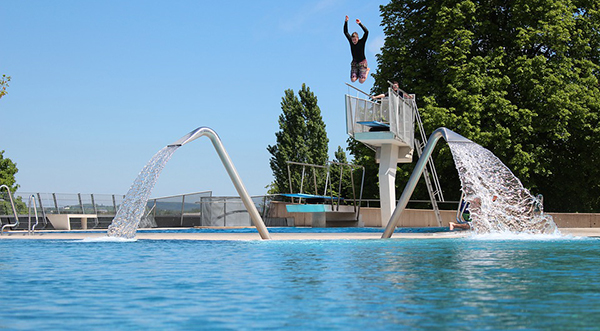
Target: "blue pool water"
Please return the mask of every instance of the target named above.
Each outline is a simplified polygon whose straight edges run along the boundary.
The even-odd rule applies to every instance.
[[[140,240],[133,242],[89,242],[69,240],[1,240],[0,274],[3,283],[0,289],[0,328],[15,330],[185,330],[196,329],[219,330],[317,330],[335,330],[446,329],[459,330],[492,329],[558,329],[597,330],[600,326],[600,239],[505,240],[461,238],[450,239],[335,240],[331,241],[206,241]]]

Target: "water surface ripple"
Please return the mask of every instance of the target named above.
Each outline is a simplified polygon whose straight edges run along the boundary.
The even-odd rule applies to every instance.
[[[0,260],[0,274],[5,282],[0,293],[0,328],[16,330],[48,329],[73,330],[180,330],[199,329],[222,330],[378,330],[401,329],[419,330],[576,329],[597,329],[600,324],[600,239],[514,240],[477,240],[463,238],[425,240],[419,239],[308,241],[176,241],[93,242],[50,240],[0,240],[0,250],[16,254],[3,254]]]

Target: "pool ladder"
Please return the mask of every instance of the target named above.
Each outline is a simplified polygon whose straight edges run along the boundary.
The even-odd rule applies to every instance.
[[[10,202],[15,219],[15,223],[13,224],[8,223],[8,224],[3,225],[0,230],[0,234],[1,236],[4,232],[5,228],[13,228],[19,225],[19,218],[17,214],[13,199],[12,194],[9,187],[6,185],[0,185],[0,191],[4,188],[6,189]],[[0,223],[1,225],[1,220]]]
[[[36,199],[34,195],[30,195],[28,202],[28,225],[27,230],[30,235],[35,232],[35,228],[39,223],[39,217],[37,212]],[[6,189],[10,202],[14,218],[15,216],[15,223],[11,224],[10,223],[3,225],[0,229],[0,235],[4,234],[5,228],[16,228],[19,224],[19,219],[17,211],[15,207],[14,200],[10,188],[6,185],[0,185],[0,192],[2,188]],[[33,206],[35,217],[35,224],[31,225],[31,208]],[[45,221],[45,214],[44,216],[44,223]],[[0,223],[1,226],[1,220]]]
[[[33,194],[29,196],[28,205],[28,234],[32,235],[35,231],[35,227],[39,224],[39,219],[37,211],[36,200],[35,196]],[[35,223],[32,228],[31,223],[31,211],[32,201],[33,203],[33,207],[35,214]],[[44,219],[45,221],[45,216]]]

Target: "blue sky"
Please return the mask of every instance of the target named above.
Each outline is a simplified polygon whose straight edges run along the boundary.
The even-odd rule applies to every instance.
[[[362,32],[353,20],[359,17],[370,31],[366,54],[372,73],[376,70],[376,55],[384,41],[379,8],[385,1],[343,0],[300,1],[70,1],[64,0],[42,1],[0,0],[0,29],[2,37],[0,56],[0,73],[12,76],[7,95],[0,100],[0,150],[18,165],[17,181],[21,192],[125,194],[141,169],[158,150],[200,126],[210,127],[218,133],[250,195],[263,195],[272,179],[267,146],[274,144],[284,91],[289,88],[297,92],[305,82],[317,96],[330,141],[330,156],[339,146],[346,147],[344,94],[348,92],[350,49],[342,31],[345,14],[350,17],[350,31]],[[209,140],[202,138],[180,148],[166,166],[153,192],[153,197],[208,190],[217,195],[237,195]],[[369,91],[373,84],[371,76],[360,88]]]

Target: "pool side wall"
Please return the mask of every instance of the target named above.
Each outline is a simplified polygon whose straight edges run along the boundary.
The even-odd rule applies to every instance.
[[[600,228],[600,213],[552,213],[547,213],[552,215],[556,224],[560,228]],[[399,226],[404,227],[437,227],[438,225],[433,210],[413,209],[406,209],[401,216]],[[288,223],[298,226],[312,226],[312,213],[288,213],[285,206],[289,203],[272,201],[270,217],[284,218],[288,219]],[[365,227],[381,227],[380,212],[380,208],[370,208],[364,207],[360,209],[360,219],[364,224]],[[456,211],[450,210],[441,210],[440,213],[442,217],[442,226],[448,226],[449,222],[453,221],[456,216]]]

